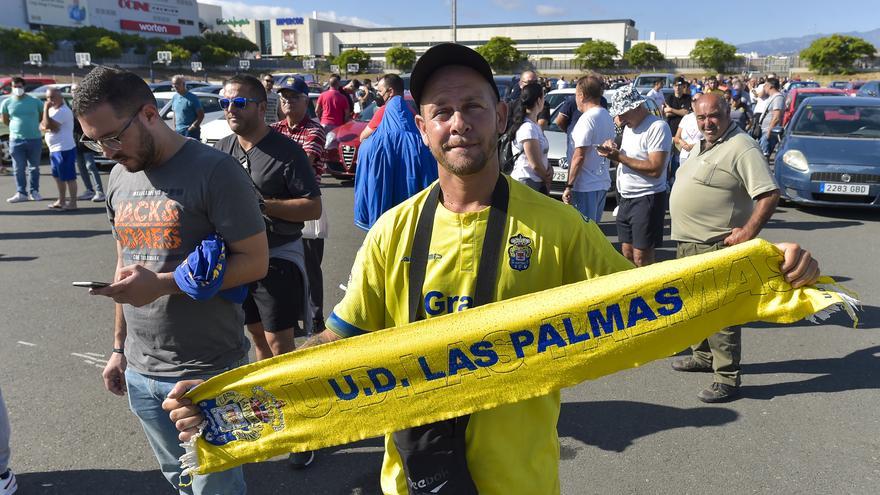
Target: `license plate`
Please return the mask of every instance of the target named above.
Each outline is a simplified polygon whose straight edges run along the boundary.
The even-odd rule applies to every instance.
[[[869,195],[869,185],[865,184],[832,183],[824,183],[820,183],[820,192],[823,193],[857,195]]]
[[[553,175],[553,181],[558,182],[562,181],[563,182],[567,180],[568,175],[567,171],[555,171]]]

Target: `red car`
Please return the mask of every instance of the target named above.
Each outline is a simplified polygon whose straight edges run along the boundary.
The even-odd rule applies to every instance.
[[[56,80],[52,78],[29,76],[23,77],[25,84],[25,91],[29,92],[41,86],[49,84],[55,84]],[[6,95],[11,93],[12,85],[12,77],[0,77],[0,95]]]
[[[360,134],[372,118],[378,108],[375,102],[364,109],[351,120],[333,130],[337,146],[332,149],[327,149],[325,155],[326,171],[335,178],[342,180],[354,180],[358,149],[360,145]],[[407,93],[404,97],[414,114],[416,113],[414,99]]]
[[[798,107],[806,98],[814,96],[839,96],[847,94],[845,90],[830,88],[814,88],[797,88],[793,89],[787,94],[784,105],[783,127],[787,126],[788,123]]]

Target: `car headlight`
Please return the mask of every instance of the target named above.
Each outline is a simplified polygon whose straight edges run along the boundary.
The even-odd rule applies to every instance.
[[[807,172],[809,168],[808,162],[803,153],[798,150],[787,150],[782,157],[782,161],[791,168],[801,172]]]

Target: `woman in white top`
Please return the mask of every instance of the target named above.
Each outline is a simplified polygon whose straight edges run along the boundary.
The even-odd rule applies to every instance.
[[[687,159],[692,149],[703,137],[697,123],[696,116],[692,110],[680,122],[676,134],[673,139],[674,144],[679,147],[679,165],[683,164]],[[700,96],[698,92],[692,99],[692,105],[695,107],[696,102]]]
[[[542,110],[544,105],[543,89],[535,82],[522,87],[520,98],[512,103],[513,121],[508,132],[512,134],[510,141],[512,145],[512,151],[516,159],[511,173],[511,177],[538,191],[549,194],[549,189],[552,178],[552,169],[549,165],[548,159],[549,143],[542,130],[537,123],[538,115]]]

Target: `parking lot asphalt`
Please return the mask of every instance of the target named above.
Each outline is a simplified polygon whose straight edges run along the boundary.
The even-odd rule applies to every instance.
[[[712,380],[708,375],[675,373],[666,359],[567,389],[558,428],[561,441],[561,489],[564,494],[634,493],[657,494],[823,493],[876,494],[880,473],[880,297],[877,293],[880,268],[876,255],[880,214],[864,210],[801,209],[780,207],[761,235],[770,241],[796,241],[809,248],[821,262],[822,270],[858,293],[864,303],[858,328],[840,314],[821,324],[747,325],[743,337],[743,398],[727,404],[709,405],[697,401],[696,394]],[[172,494],[126,401],[103,390],[100,373],[112,345],[113,305],[69,284],[75,280],[110,280],[116,252],[102,205],[82,201],[79,211],[60,213],[47,209],[48,201],[9,205],[0,201],[0,381],[13,427],[11,466],[17,471],[22,494]],[[250,493],[376,494],[383,448],[379,438],[321,451],[311,468],[292,472],[282,459],[245,467]],[[352,186],[325,178],[324,206],[329,213],[330,231],[324,261],[326,311],[341,298],[354,255],[365,235],[352,224]],[[0,177],[0,191],[6,198],[15,191],[12,177]],[[55,194],[45,166],[41,191],[48,199]],[[600,227],[616,242],[610,210]],[[668,241],[659,254],[663,260],[674,256],[673,244]]]

